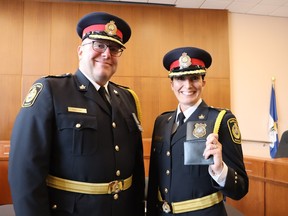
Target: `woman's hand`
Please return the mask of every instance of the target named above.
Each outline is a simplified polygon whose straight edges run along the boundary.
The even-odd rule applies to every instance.
[[[206,147],[204,151],[203,155],[205,159],[208,159],[209,156],[213,155],[214,163],[215,164],[210,165],[210,167],[212,171],[215,175],[217,175],[221,173],[223,169],[222,150],[222,145],[218,140],[218,134],[210,133],[212,134],[209,134],[206,140]]]

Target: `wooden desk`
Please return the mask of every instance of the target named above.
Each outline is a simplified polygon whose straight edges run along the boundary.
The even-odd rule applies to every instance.
[[[9,155],[10,145],[10,141],[0,141],[0,205],[5,204],[11,204],[12,202],[12,200],[9,186],[8,181],[8,165]]]
[[[266,216],[278,216],[287,215],[288,182],[288,158],[269,159],[254,157],[244,157],[244,160],[247,173],[249,177],[249,192],[244,198],[239,201],[235,201],[227,198],[227,203],[235,207],[239,210],[244,213],[245,216],[253,216],[257,215]]]

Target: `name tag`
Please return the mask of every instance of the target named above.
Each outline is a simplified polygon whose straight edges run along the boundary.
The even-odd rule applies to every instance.
[[[87,113],[87,109],[85,108],[70,107],[68,107],[68,112],[83,113]]]

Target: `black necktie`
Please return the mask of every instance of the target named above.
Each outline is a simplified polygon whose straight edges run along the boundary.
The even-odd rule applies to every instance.
[[[183,113],[184,112],[180,112],[178,115],[177,120],[179,123],[178,127],[182,125],[183,125],[185,117]]]
[[[183,113],[181,112],[180,112],[177,117],[178,126],[174,129],[176,130],[171,134],[171,141],[173,137],[176,133],[178,128],[182,125],[183,125],[185,117]]]
[[[111,113],[111,105],[107,98],[106,94],[107,94],[104,86],[101,86],[98,91],[101,96],[105,102]]]

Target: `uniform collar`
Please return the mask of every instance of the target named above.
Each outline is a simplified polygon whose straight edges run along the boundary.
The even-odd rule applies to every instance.
[[[187,109],[187,111],[186,109],[183,113],[185,117],[184,122],[190,117],[202,102],[203,101],[201,98],[195,103],[197,104],[195,104]],[[178,104],[176,116],[177,117],[179,113],[181,112],[180,105],[181,104]],[[175,117],[175,121],[177,121],[177,118],[176,119]]]

